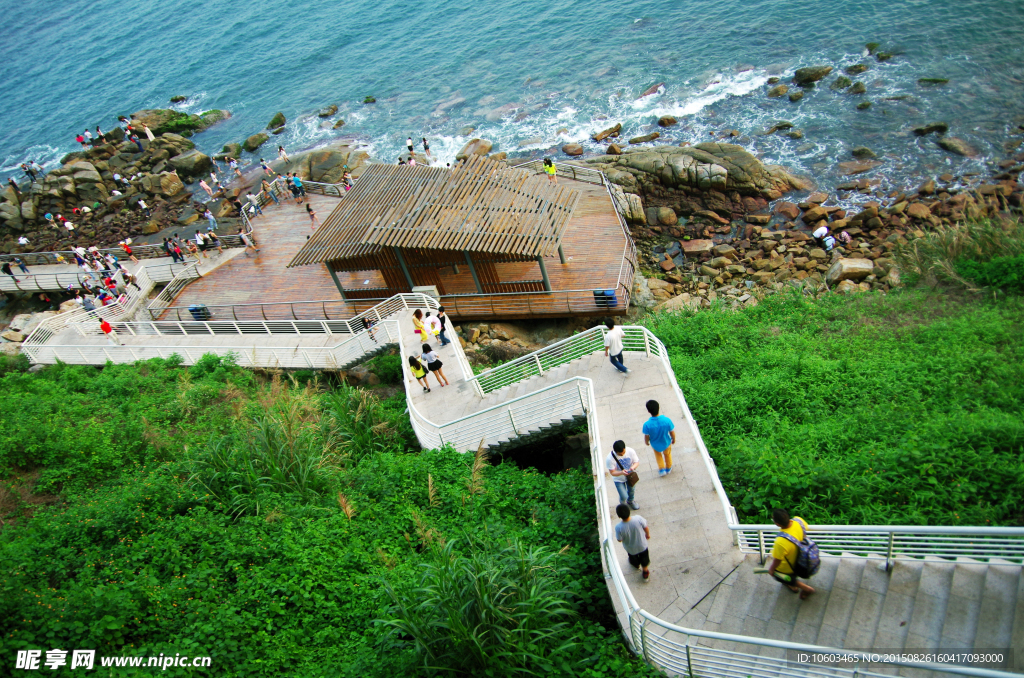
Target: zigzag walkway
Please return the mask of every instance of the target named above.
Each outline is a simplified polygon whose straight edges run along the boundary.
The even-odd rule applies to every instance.
[[[424,393],[415,382],[406,385],[412,423],[424,448],[450,444],[465,452],[481,444],[497,449],[585,418],[590,431],[599,530],[609,590],[625,633],[636,651],[674,675],[738,677],[748,676],[967,675],[998,677],[1024,667],[1024,659],[1005,655],[1010,647],[1024,652],[1024,585],[1020,564],[1024,551],[1024,529],[810,526],[825,555],[820,573],[811,581],[819,593],[804,601],[754,569],[762,565],[758,551],[773,538],[771,526],[739,526],[667,360],[665,347],[643,328],[627,328],[626,361],[632,373],[622,376],[603,357],[602,328],[595,328],[474,377],[457,342],[438,351],[451,385]],[[420,353],[420,338],[412,332],[411,308],[436,308],[436,301],[419,295],[404,295],[387,300],[370,312],[378,321],[371,338],[358,321],[275,321],[192,323],[121,323],[114,326],[134,332],[123,347],[107,345],[89,321],[70,340],[63,331],[59,346],[41,337],[30,355],[34,362],[124,362],[178,351],[190,363],[206,352],[237,353],[240,364],[257,366],[339,368],[365,359],[390,343],[397,343],[404,357]],[[641,461],[637,500],[651,530],[652,578],[645,584],[610,534],[618,498],[603,467],[612,442],[621,439],[638,451]],[[913,667],[914,663],[870,662],[858,654],[832,668],[796,663],[787,653],[815,648],[917,653],[945,650],[988,650],[1005,653],[987,669]],[[658,478],[652,452],[644,446],[641,430],[647,399],[656,399],[676,425],[673,474]]]

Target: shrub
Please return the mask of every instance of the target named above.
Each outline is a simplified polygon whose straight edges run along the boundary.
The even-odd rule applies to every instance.
[[[954,267],[957,274],[977,286],[1019,294],[1024,292],[1024,255],[995,257],[988,261],[981,262],[970,259],[961,259],[956,262]]]
[[[1021,221],[973,220],[948,226],[940,226],[923,237],[898,246],[894,251],[896,262],[907,283],[912,285],[922,281],[929,284],[944,283],[975,289],[979,284],[963,274],[962,270],[972,271],[974,265],[983,265],[999,257],[1015,258],[1024,255],[1024,225]],[[997,271],[992,271],[993,280],[1003,279]]]
[[[397,355],[380,355],[375,357],[366,363],[366,367],[372,372],[378,376],[382,383],[392,385],[401,383],[403,378],[402,362],[401,356]]]

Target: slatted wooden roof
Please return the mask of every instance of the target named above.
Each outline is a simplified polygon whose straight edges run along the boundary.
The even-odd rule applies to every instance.
[[[375,164],[367,167],[357,182],[322,225],[290,262],[291,267],[372,254],[384,247],[416,248],[508,253],[526,256],[552,256],[556,251],[579,199],[579,192],[569,187],[550,184],[545,176],[530,173],[481,156],[474,156],[453,168]]]

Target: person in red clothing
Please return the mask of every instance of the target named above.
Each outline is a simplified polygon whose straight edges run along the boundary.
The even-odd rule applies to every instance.
[[[107,337],[111,344],[120,346],[123,345],[119,340],[116,333],[108,322],[104,319],[100,317],[100,327],[101,329]]]

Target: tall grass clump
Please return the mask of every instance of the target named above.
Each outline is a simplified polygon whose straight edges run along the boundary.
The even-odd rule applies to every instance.
[[[1009,221],[989,219],[982,219],[940,226],[923,237],[898,246],[894,252],[897,265],[909,284],[924,283],[932,285],[940,283],[951,284],[975,291],[982,288],[1004,289],[1020,293],[1024,289],[1024,223],[1018,220]]]
[[[399,593],[389,586],[388,591],[393,604],[384,623],[410,638],[422,658],[425,669],[447,675],[497,676],[524,676],[545,675],[551,656],[570,650],[576,643],[565,634],[575,616],[571,603],[572,593],[559,584],[566,574],[555,551],[511,540],[498,545],[488,543],[435,545],[423,565],[419,585]],[[457,546],[468,547],[468,554],[457,551]]]

